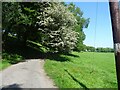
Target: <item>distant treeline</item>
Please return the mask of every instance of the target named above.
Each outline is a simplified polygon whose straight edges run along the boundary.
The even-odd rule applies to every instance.
[[[114,52],[114,49],[112,48],[107,48],[109,47],[105,48],[101,47],[96,48],[92,46],[84,46],[84,47],[83,51],[90,52]]]

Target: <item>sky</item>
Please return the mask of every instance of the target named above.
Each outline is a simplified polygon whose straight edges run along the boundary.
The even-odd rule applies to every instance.
[[[86,39],[84,40],[84,44],[88,46],[101,47],[108,47],[113,48],[113,41],[112,32],[111,21],[109,9],[109,3],[107,2],[74,2],[75,5],[81,9],[82,12],[83,10],[84,15],[83,13],[83,17],[88,18],[90,18],[90,22],[88,28],[85,28],[83,29],[86,36]]]

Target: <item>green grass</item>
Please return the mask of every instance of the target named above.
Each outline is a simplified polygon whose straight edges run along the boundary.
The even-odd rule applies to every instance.
[[[11,54],[4,52],[2,54],[2,59],[0,61],[0,70],[2,70],[8,67],[13,64],[19,63],[19,62],[23,61],[23,57],[19,55],[15,54]]]
[[[48,75],[49,76],[52,78],[56,85],[60,88],[117,88],[117,84],[116,75],[115,65],[114,54],[112,53],[100,53],[84,52],[82,53],[74,52],[70,55],[61,55],[61,57],[54,58],[54,57],[50,59],[47,59],[45,63],[44,68]],[[63,58],[66,58],[65,61],[61,60],[59,60]]]
[[[20,62],[24,61],[22,56],[21,56],[17,54],[12,54],[4,52],[2,54],[3,62],[7,62],[11,64],[16,64]]]
[[[11,64],[9,62],[0,60],[0,70],[2,70],[10,66]]]

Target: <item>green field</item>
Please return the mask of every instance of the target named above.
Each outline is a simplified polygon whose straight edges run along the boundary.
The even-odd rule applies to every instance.
[[[112,53],[101,53],[83,52],[84,53],[73,52],[73,53],[68,55],[54,56],[50,59],[47,59],[45,63],[44,68],[48,75],[49,76],[53,79],[54,83],[60,88],[117,88],[117,84],[116,75],[115,65],[114,54]]]

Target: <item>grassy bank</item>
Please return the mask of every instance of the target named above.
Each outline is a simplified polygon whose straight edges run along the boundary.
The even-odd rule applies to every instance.
[[[23,61],[23,57],[19,55],[15,54],[12,54],[4,52],[2,54],[2,60],[0,60],[0,70],[2,70],[13,64],[16,64],[22,61]]]
[[[9,62],[0,60],[0,70],[2,70],[6,68],[11,65]]]
[[[98,53],[82,52],[84,53],[73,52],[72,54],[68,55],[62,55],[59,57],[55,58],[47,59],[45,63],[44,68],[48,75],[49,76],[50,76],[58,87],[63,88],[117,88],[117,84],[115,68],[114,55],[113,53]],[[65,60],[62,60],[63,59]]]

